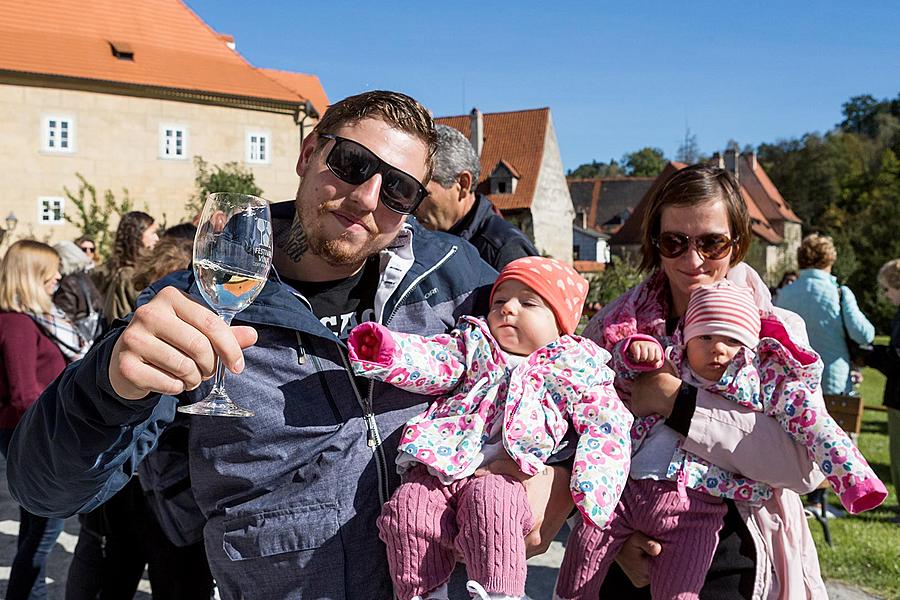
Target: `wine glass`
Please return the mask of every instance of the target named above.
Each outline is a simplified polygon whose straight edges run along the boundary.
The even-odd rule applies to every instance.
[[[232,322],[234,315],[250,305],[265,285],[272,260],[272,234],[270,210],[266,200],[250,195],[220,192],[208,194],[195,237],[193,252],[193,267],[196,281],[203,298],[228,325]],[[215,378],[212,390],[202,401],[178,407],[180,412],[196,415],[248,417],[255,413],[234,403],[224,388],[225,370],[221,358],[217,356]]]

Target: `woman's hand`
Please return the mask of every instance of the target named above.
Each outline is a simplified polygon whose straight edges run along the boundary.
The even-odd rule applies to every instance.
[[[615,560],[634,586],[638,588],[644,587],[650,584],[649,567],[649,559],[659,555],[662,551],[662,546],[656,541],[651,539],[641,532],[634,532],[623,544]]]
[[[671,413],[681,385],[683,381],[669,369],[670,363],[666,363],[660,370],[640,374],[633,383],[630,405],[631,412],[637,416],[645,416],[656,414],[667,418]]]
[[[518,479],[525,487],[534,522],[532,529],[525,537],[527,557],[543,554],[547,550],[571,512],[574,505],[569,489],[570,471],[565,467],[548,465],[544,471],[534,476],[528,476],[521,472],[517,463],[512,458],[500,458],[478,469],[475,473],[476,477],[491,474],[503,474]]]

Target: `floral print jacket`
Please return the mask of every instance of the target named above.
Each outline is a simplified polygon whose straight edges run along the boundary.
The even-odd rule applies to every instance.
[[[537,474],[562,442],[570,421],[579,435],[570,486],[573,498],[586,521],[604,528],[612,514],[627,479],[631,455],[628,435],[634,418],[619,399],[612,385],[613,373],[606,365],[610,355],[591,341],[567,334],[529,355],[527,359],[513,368],[490,332],[485,321],[472,317],[462,317],[453,332],[431,337],[395,333],[373,322],[356,327],[348,340],[352,369],[359,375],[381,380],[411,392],[441,396],[422,413],[409,421],[402,434],[400,450],[450,479],[466,471],[478,457],[497,421],[501,419],[504,448],[527,476]],[[380,340],[376,354],[363,361],[359,355],[362,335],[375,336]]]
[[[812,349],[803,347],[791,340],[784,325],[774,316],[761,317],[761,340],[754,350],[743,346],[732,360],[718,382],[703,381],[693,375],[685,357],[683,344],[672,344],[665,353],[683,380],[699,383],[704,389],[752,409],[774,417],[797,444],[805,447],[811,459],[819,466],[846,509],[853,514],[874,508],[884,501],[888,492],[850,438],[830,415],[816,391],[819,387],[823,368],[821,359]],[[727,471],[679,449],[674,456],[667,475],[680,484],[715,495],[754,502],[768,499],[772,492],[769,486]],[[627,347],[633,339],[656,340],[647,335],[636,335],[616,343],[613,353],[613,364],[617,372],[627,379],[646,367],[633,364],[627,356]],[[638,426],[633,429],[633,443],[637,446],[646,430]]]

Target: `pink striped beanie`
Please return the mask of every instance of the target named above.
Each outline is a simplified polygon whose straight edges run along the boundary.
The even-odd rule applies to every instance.
[[[691,296],[685,315],[683,334],[685,342],[700,335],[721,335],[733,338],[749,348],[754,348],[759,344],[760,328],[760,314],[751,292],[748,288],[734,284],[727,280],[696,289]]]

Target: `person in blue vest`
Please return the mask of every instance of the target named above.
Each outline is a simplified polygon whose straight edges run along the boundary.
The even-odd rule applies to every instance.
[[[429,397],[354,378],[347,358],[346,335],[357,322],[374,320],[397,331],[430,336],[448,331],[462,314],[486,314],[488,295],[496,274],[470,244],[456,237],[429,231],[408,217],[426,194],[435,142],[433,123],[426,109],[412,98],[395,92],[371,91],[334,103],[302,144],[296,170],[301,179],[295,201],[272,205],[275,245],[274,268],[260,296],[228,326],[201,303],[196,283],[189,271],[167,277],[145,290],[126,326],[117,327],[51,385],[23,419],[11,442],[8,471],[11,494],[29,510],[53,517],[91,510],[124,486],[174,416],[173,403],[199,400],[209,391],[217,354],[232,373],[227,383],[233,399],[256,414],[248,418],[191,417],[189,448],[192,491],[206,521],[203,533],[211,570],[223,600],[242,598],[345,598],[388,599],[393,596],[384,546],[377,536],[376,517],[400,480],[393,468],[402,425],[424,409]],[[559,465],[525,482],[537,524],[526,540],[531,548],[546,548],[573,507],[567,490],[570,469]]]
[[[479,179],[480,165],[479,158],[468,139],[456,129],[445,125],[436,125],[437,143],[434,159],[434,170],[427,188],[428,194],[415,212],[416,218],[428,229],[447,232],[463,238],[475,246],[482,258],[498,271],[511,261],[527,256],[538,256],[539,252],[523,232],[504,219],[488,199],[475,191]]]

